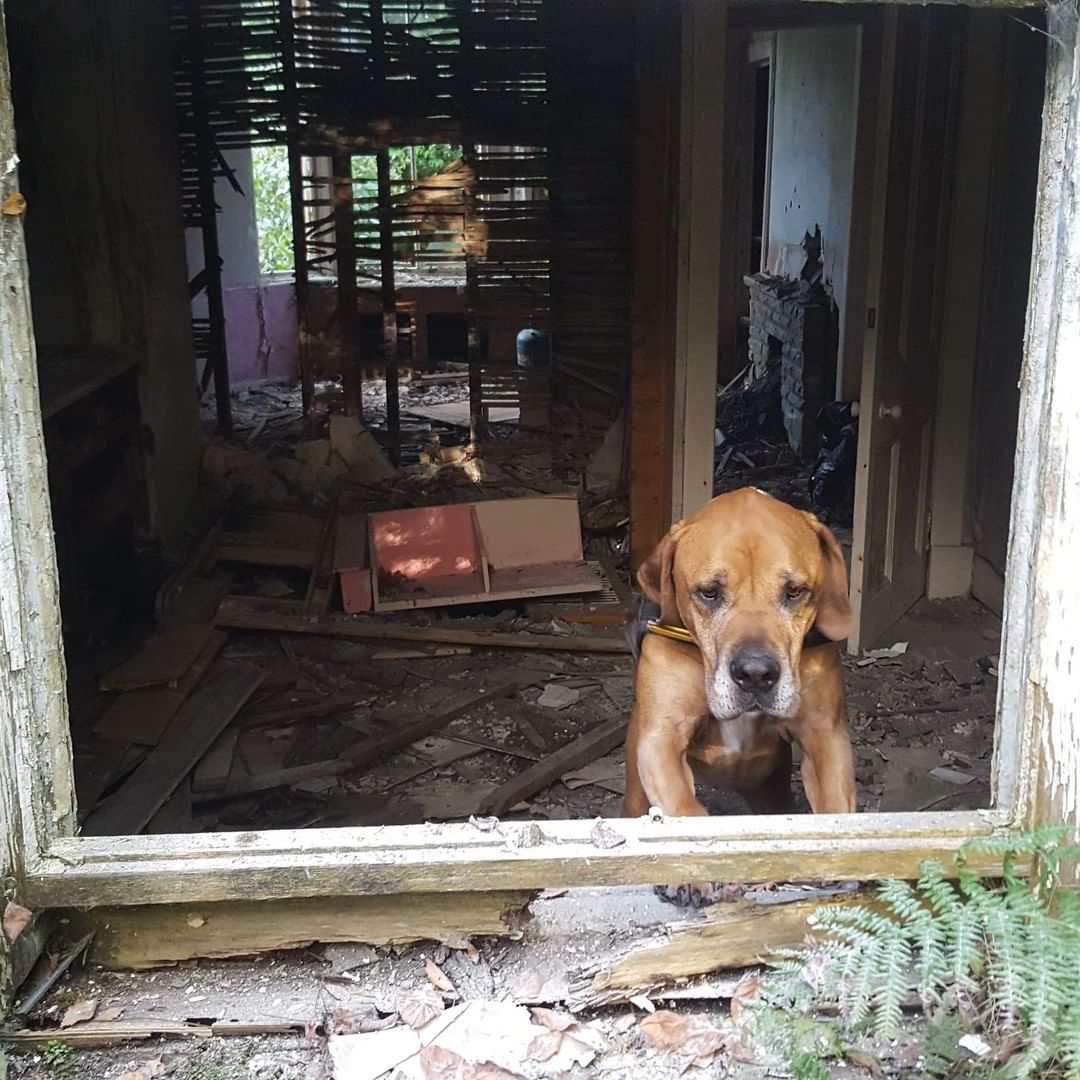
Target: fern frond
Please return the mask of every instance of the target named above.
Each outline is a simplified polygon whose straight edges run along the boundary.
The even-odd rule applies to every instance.
[[[902,1006],[910,989],[910,972],[912,956],[912,949],[903,927],[894,923],[891,930],[883,935],[879,942],[875,958],[875,971],[878,981],[878,988],[873,997],[874,1019],[874,1032],[879,1039],[893,1040],[899,1035],[902,1021]]]

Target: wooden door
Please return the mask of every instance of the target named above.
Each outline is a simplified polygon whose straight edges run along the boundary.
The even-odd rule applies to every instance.
[[[852,562],[852,599],[858,625],[849,647],[871,646],[924,593],[928,559],[930,458],[935,408],[947,224],[945,216],[950,178],[957,77],[957,13],[949,10],[887,10],[882,27],[878,126],[865,339],[860,406],[860,434]]]

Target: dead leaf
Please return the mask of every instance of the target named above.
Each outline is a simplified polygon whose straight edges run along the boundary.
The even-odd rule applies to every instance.
[[[642,1019],[638,1026],[640,1031],[652,1046],[659,1049],[668,1050],[679,1050],[687,1037],[687,1023],[683,1017],[669,1010],[660,1010]]]
[[[535,1037],[529,1045],[527,1051],[528,1055],[532,1060],[542,1063],[550,1060],[559,1052],[563,1039],[563,1034],[557,1030],[548,1030]]]
[[[93,1019],[96,1013],[98,1003],[97,999],[80,999],[67,1008],[60,1023],[60,1028],[65,1029],[79,1023],[88,1021]]]
[[[123,1007],[114,1006],[100,1011],[95,1017],[99,1022],[110,1023],[119,1020],[123,1015],[124,1011]]]
[[[844,1052],[845,1057],[854,1065],[870,1072],[873,1077],[878,1078],[883,1077],[885,1073],[878,1059],[871,1054],[856,1048],[847,1048]]]
[[[654,1047],[673,1052],[698,1064],[705,1064],[719,1051],[727,1047],[730,1034],[701,1013],[680,1015],[668,1010],[660,1010],[642,1019],[638,1026],[639,1030]]]
[[[160,1057],[147,1063],[146,1067],[149,1071],[150,1077],[158,1077],[166,1075],[168,1068]]]
[[[440,995],[429,989],[423,988],[400,995],[397,1002],[397,1010],[405,1023],[415,1030],[422,1027],[444,1011],[444,1003]]]
[[[490,1063],[473,1064],[451,1050],[435,1045],[428,1045],[421,1050],[419,1057],[424,1076],[429,1080],[525,1080],[519,1075],[508,1071]]]
[[[628,999],[630,1004],[647,1013],[651,1014],[656,1012],[655,1004],[645,995],[637,995]]]
[[[12,901],[7,901],[5,908],[2,921],[3,934],[9,944],[14,943],[30,922],[33,916],[32,911]]]
[[[369,1008],[367,1012],[357,1015],[347,1009],[339,1008],[334,1010],[332,1017],[333,1029],[334,1033],[339,1035],[360,1034],[387,1029],[396,1026],[399,1021],[396,1013],[385,1017],[379,1017],[374,1008]]]
[[[310,1020],[305,1023],[304,1030],[304,1039],[310,1042],[316,1040],[318,1036],[318,1029],[319,1025],[318,1021]]]
[[[146,1075],[142,1072],[132,1072],[130,1071],[123,1074],[120,1078],[120,1080],[147,1080]]]
[[[531,1014],[535,1021],[552,1032],[565,1032],[578,1024],[575,1017],[568,1013],[537,1006],[530,1009]]]
[[[474,964],[478,964],[480,960],[480,954],[475,945],[471,942],[469,942],[464,950],[469,960]]]
[[[752,1007],[751,1003],[760,1001],[760,981],[756,978],[748,978],[739,983],[732,996],[730,1004],[730,1014],[733,1021],[736,1025],[742,1025],[748,1018],[749,1011]]]
[[[456,993],[454,985],[437,964],[431,960],[425,962],[425,973],[430,983],[437,989],[445,993]]]

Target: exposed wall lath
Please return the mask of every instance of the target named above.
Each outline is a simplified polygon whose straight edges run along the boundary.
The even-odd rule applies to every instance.
[[[418,249],[438,273],[463,275],[472,336],[474,414],[483,415],[485,370],[515,371],[514,338],[525,326],[554,332],[558,372],[570,395],[587,395],[589,407],[613,416],[623,396],[628,357],[629,86],[632,71],[626,13],[606,5],[588,13],[566,0],[187,0],[174,0],[175,80],[181,135],[185,222],[204,226],[208,204],[199,198],[197,148],[208,145],[214,153],[243,146],[286,145],[292,159],[296,278],[305,410],[314,409],[315,336],[308,313],[313,278],[339,283],[337,343],[319,342],[345,377],[347,409],[360,411],[357,373],[381,367],[392,382],[399,357],[408,355],[409,337],[397,340],[400,310],[387,269]],[[348,178],[385,173],[345,169],[358,158],[385,154],[390,148],[432,143],[462,145],[464,162],[415,188],[384,176],[382,186]],[[366,356],[352,314],[354,297],[367,289],[379,299],[383,315],[382,349]],[[193,72],[205,86],[205,105],[193,99]],[[191,34],[191,12],[198,12],[202,36]]]

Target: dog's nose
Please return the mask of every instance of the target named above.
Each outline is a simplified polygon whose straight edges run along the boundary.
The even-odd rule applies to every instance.
[[[746,647],[739,650],[731,660],[730,671],[733,679],[740,689],[749,692],[760,692],[772,689],[780,678],[780,666],[778,660],[770,653],[759,647]]]

